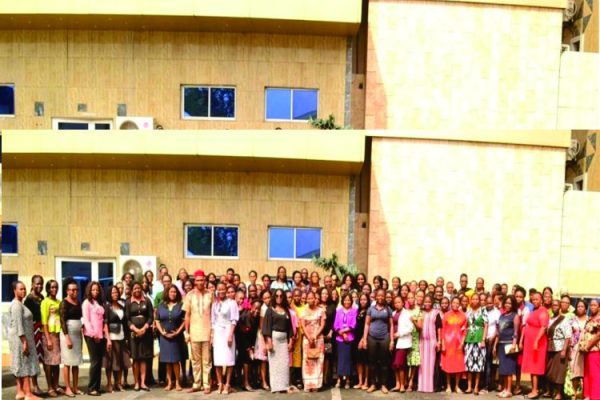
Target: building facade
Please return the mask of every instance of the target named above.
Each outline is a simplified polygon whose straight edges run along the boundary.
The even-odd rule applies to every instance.
[[[50,6],[31,1],[0,5],[0,87],[3,102],[0,126],[4,143],[3,200],[3,289],[13,278],[28,281],[34,273],[61,279],[74,274],[82,282],[97,278],[107,285],[117,281],[136,256],[141,270],[165,263],[173,274],[184,267],[189,271],[200,267],[219,274],[231,266],[244,276],[251,270],[272,274],[277,266],[314,269],[311,257],[337,254],[343,263],[353,263],[370,275],[401,276],[403,280],[444,276],[456,280],[460,271],[530,287],[550,285],[578,294],[598,294],[573,276],[573,263],[563,255],[575,251],[585,264],[593,260],[600,243],[588,242],[582,254],[565,241],[565,212],[579,195],[564,196],[566,150],[571,146],[571,130],[600,126],[598,102],[588,100],[599,93],[600,80],[590,72],[598,65],[598,53],[563,50],[563,1],[554,0],[408,1],[314,0],[304,1],[238,0],[222,4],[182,0],[167,6],[141,2],[86,3],[75,8],[67,0]],[[331,115],[349,130],[323,131],[311,128],[309,117],[326,118]],[[587,98],[576,95],[570,88],[586,86]],[[590,269],[590,278],[598,280],[600,272]]]

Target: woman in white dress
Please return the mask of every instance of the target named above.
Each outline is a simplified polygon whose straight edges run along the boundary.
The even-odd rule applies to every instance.
[[[225,283],[219,283],[216,290],[217,294],[216,299],[212,306],[212,340],[214,352],[214,357],[213,364],[216,369],[216,374],[219,393],[229,394],[230,390],[230,384],[232,372],[232,368],[235,364],[235,356],[236,352],[234,336],[235,327],[239,318],[239,311],[236,301],[226,297],[226,293],[227,289]],[[224,366],[226,373],[226,382],[223,387],[223,368]]]

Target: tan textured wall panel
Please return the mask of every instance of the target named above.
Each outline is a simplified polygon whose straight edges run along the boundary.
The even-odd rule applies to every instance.
[[[286,265],[290,273],[293,269],[314,266],[309,262],[267,261],[267,229],[269,225],[322,227],[322,256],[336,252],[344,263],[347,253],[349,190],[348,177],[320,175],[290,175],[267,173],[180,171],[90,170],[21,170],[4,170],[3,183],[4,220],[19,223],[19,256],[3,258],[3,270],[19,272],[20,278],[28,280],[33,273],[41,273],[47,277],[55,275],[55,256],[85,257],[94,256],[118,259],[121,242],[129,242],[132,255],[155,255],[173,271],[184,266],[190,271],[200,267],[220,274],[230,265],[245,277],[250,269],[271,273],[281,264]],[[208,259],[187,259],[183,257],[184,223],[231,224],[239,225],[238,260]],[[37,255],[37,240],[48,240],[48,255]],[[80,250],[80,242],[90,242],[92,254],[86,254]]]
[[[367,129],[422,129],[475,128],[551,129],[556,126],[562,19],[562,10],[540,8],[413,0],[398,2],[377,0],[369,2],[369,37],[367,61],[367,95],[365,125]]]
[[[557,286],[560,260],[561,222],[565,155],[562,149],[541,147],[384,138],[373,138],[372,150],[371,197],[369,219],[369,275],[400,276],[403,281],[410,279],[423,279],[432,280],[440,274],[456,282],[460,273],[466,272],[473,278],[478,275],[484,276],[491,282],[518,282],[528,287]],[[538,275],[533,271],[545,271]]]
[[[600,267],[598,261],[600,257],[600,224],[598,224],[598,215],[600,215],[600,192],[567,191],[564,198],[563,233],[561,263],[561,273],[560,288],[573,294],[584,295],[599,295],[598,283],[600,279]]]
[[[126,103],[128,116],[152,116],[166,129],[241,129],[308,128],[306,123],[265,122],[264,89],[269,86],[319,88],[319,116],[335,115],[341,121],[344,114],[345,65],[346,37],[228,33],[121,31],[40,30],[36,31],[0,31],[0,83],[15,83],[16,91],[16,118],[0,118],[0,129],[50,129],[52,117],[84,117],[115,118],[118,103]],[[231,85],[236,87],[236,119],[232,121],[206,120],[182,120],[181,115],[181,84]],[[44,101],[46,114],[42,117],[34,116],[34,101]],[[88,113],[77,112],[78,103],[87,103]]]

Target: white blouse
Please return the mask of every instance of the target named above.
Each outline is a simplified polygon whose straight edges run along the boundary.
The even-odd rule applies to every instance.
[[[236,324],[239,319],[239,312],[237,304],[234,300],[226,299],[222,301],[217,300],[213,302],[212,307],[212,316],[211,320],[213,328],[218,327],[228,327]]]
[[[396,347],[398,349],[408,349],[412,347],[412,333],[415,328],[413,323],[411,320],[411,312],[406,309],[402,309],[398,318],[398,328],[395,337],[397,338]]]

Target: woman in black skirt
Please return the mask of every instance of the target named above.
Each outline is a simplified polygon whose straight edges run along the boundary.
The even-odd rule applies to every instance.
[[[153,338],[152,334],[153,316],[153,308],[150,300],[143,295],[141,283],[135,282],[132,288],[132,297],[126,303],[125,311],[129,328],[131,332],[131,340],[130,342],[135,384],[134,390],[139,391],[139,390],[150,391],[145,383],[146,375],[146,360],[153,358]]]
[[[104,366],[106,371],[107,381],[107,392],[113,392],[114,389],[121,391],[125,390],[122,383],[123,372],[127,370],[130,366],[130,353],[127,340],[128,336],[127,322],[125,315],[125,310],[120,301],[120,292],[117,286],[112,286],[107,293],[107,300],[105,305],[104,322],[104,329],[107,340],[107,351],[104,358]],[[114,387],[113,384],[113,376],[114,378]]]
[[[367,352],[366,348],[360,344],[362,337],[360,333],[365,331],[364,329],[367,311],[371,303],[369,296],[363,293],[359,296],[355,330],[358,334],[355,336],[353,344],[353,350],[358,378],[358,383],[353,387],[356,389],[361,389],[365,390],[368,389],[368,371],[367,364],[368,366]]]

